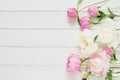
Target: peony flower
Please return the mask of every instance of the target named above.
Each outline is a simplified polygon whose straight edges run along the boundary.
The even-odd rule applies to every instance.
[[[98,36],[97,41],[101,43],[102,44],[109,44],[114,40],[115,36],[116,29],[115,28],[113,25],[105,24],[101,25],[98,29]]]
[[[120,42],[120,32],[118,31],[116,31],[113,41],[109,44],[106,46],[110,47],[113,47],[115,49],[119,46]]]
[[[106,51],[99,51],[95,52],[94,54],[92,54],[91,58],[88,62],[88,67],[91,72],[92,72],[92,74],[97,76],[106,75],[109,69],[110,60],[110,56],[106,54]]]
[[[75,72],[79,70],[80,68],[81,62],[82,64],[81,57],[80,56],[75,54],[71,54],[67,59],[66,71],[67,70],[69,72]]]
[[[68,8],[67,12],[67,16],[69,19],[73,19],[77,16],[77,12],[76,8]]]
[[[85,23],[82,23],[80,28],[83,32],[84,29],[89,29],[90,25],[90,23],[88,22],[84,22]]]
[[[85,22],[89,22],[89,17],[88,16],[84,16],[80,18],[80,24],[84,23]]]
[[[108,55],[113,55],[114,54],[114,50],[111,48],[106,48],[105,50]]]
[[[95,33],[87,29],[86,29],[82,32],[81,33],[79,39],[79,43],[78,41],[80,49],[83,57],[88,57],[97,50],[97,44],[95,43],[94,42]]]
[[[92,6],[88,8],[88,13],[90,17],[96,17],[98,15],[99,9],[97,8],[98,7]]]
[[[80,22],[81,26],[80,28],[83,32],[84,29],[88,29],[90,27],[89,18],[88,16],[84,16],[80,18]]]
[[[112,26],[115,24],[113,20],[109,18],[106,18],[100,21],[102,22],[99,22],[103,25],[111,25]],[[115,27],[116,26],[114,26],[114,27]]]

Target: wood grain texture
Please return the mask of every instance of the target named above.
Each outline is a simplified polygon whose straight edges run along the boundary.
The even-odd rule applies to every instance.
[[[73,0],[75,1],[67,0],[46,0],[48,1],[44,0],[0,0],[0,10],[65,10],[69,7],[76,7],[76,5],[77,1]],[[118,0],[109,0],[111,1],[107,4],[105,5],[111,7],[116,7],[117,6],[118,8],[120,1]],[[94,3],[99,1],[97,0],[84,0],[84,1],[81,6],[82,7],[83,7],[90,4],[94,2]],[[101,1],[103,0],[98,0]]]
[[[55,29],[74,29],[78,28],[77,29],[79,28],[78,24],[72,23],[76,25],[70,25],[66,15],[67,15],[66,12],[53,12],[47,11],[49,12],[0,12],[0,28],[22,28],[26,29],[26,28],[39,30],[40,29],[52,29],[50,30]]]
[[[79,72],[78,73],[70,74],[66,73],[65,67],[66,61],[67,56],[71,53],[79,53],[79,49],[77,47],[77,43],[78,37],[80,33],[79,29],[79,25],[74,23],[70,24],[66,17],[66,11],[68,7],[76,7],[76,5],[77,1],[73,0],[0,0],[0,80],[81,80],[81,76]],[[120,2],[120,0],[111,0],[110,2],[103,7],[111,7],[111,8],[119,6]],[[83,4],[80,6],[81,8],[92,3],[97,1],[98,3],[98,0],[84,0]],[[117,27],[118,25],[119,27],[120,22],[119,24],[120,19],[118,18],[116,19],[115,19]],[[119,55],[117,59],[120,59]],[[100,4],[103,5],[105,4]],[[117,80],[119,79],[114,79]]]
[[[0,30],[0,46],[8,46],[6,45],[11,46],[51,46],[49,47],[54,46],[76,46],[77,44],[78,38],[78,34],[79,36],[80,32],[79,30],[39,30],[41,31],[37,30],[38,31],[34,30]]]
[[[68,6],[75,6],[76,2],[75,4],[75,1],[62,0],[58,1],[60,0],[50,0],[52,1],[48,0],[47,1],[45,0],[2,0],[0,1],[1,5],[0,3],[1,7],[0,5],[0,10],[53,10],[51,9],[56,10],[66,9]]]
[[[79,50],[79,48],[71,47],[36,47],[38,48],[34,47],[35,48],[31,47],[0,47],[0,66],[4,66],[2,65],[7,66],[65,66],[67,61],[68,60],[66,60],[69,55],[69,54],[74,53],[82,55]],[[120,63],[119,61],[119,64],[112,64],[111,67],[120,67]],[[119,56],[120,54],[117,54],[118,57],[116,58],[120,61],[120,56]],[[115,63],[114,61],[113,63]]]
[[[0,79],[3,80],[70,80],[77,79],[81,80],[81,78],[80,73],[76,74],[72,74],[72,77],[71,74],[67,74],[64,66],[53,66],[55,67],[51,66],[53,67],[48,66],[50,67],[46,66],[48,67],[44,66],[20,66],[22,67],[16,66],[1,66],[0,69]]]
[[[30,66],[28,65],[33,66],[31,65],[36,66],[34,65],[39,66],[62,66],[66,64],[66,60],[67,56],[71,53],[75,53],[76,51],[78,54],[78,49],[76,48],[69,48],[65,47],[67,48],[61,47],[62,48],[58,47],[48,47],[32,48],[24,48],[26,47],[20,48],[13,48],[7,47],[9,48],[2,48],[4,47],[0,48],[0,63],[1,67],[3,65],[10,66],[8,65],[18,66],[25,65]]]
[[[80,27],[77,23],[78,22],[71,21],[67,19],[66,11],[64,12],[53,12],[47,11],[49,12],[0,12],[0,29],[10,29],[17,30],[15,29],[25,30],[23,29],[28,30],[79,30],[79,26]],[[120,18],[115,18],[115,23],[117,23],[119,25]],[[113,13],[120,14],[120,12],[118,11],[116,11]],[[82,14],[87,15],[87,13],[85,12]]]
[[[52,80],[50,79],[55,80],[75,80],[73,79],[78,80],[76,79],[81,80],[81,73],[78,72],[74,73],[66,73],[65,66],[53,66],[55,67],[51,66],[53,67],[49,66],[50,67],[46,66],[0,66],[0,79],[3,80]],[[119,80],[119,78],[115,78],[112,80]],[[94,78],[90,80],[96,79]],[[115,70],[118,71],[118,69]]]

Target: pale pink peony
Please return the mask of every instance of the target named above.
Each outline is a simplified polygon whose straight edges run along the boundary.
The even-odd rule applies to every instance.
[[[75,72],[79,70],[80,68],[81,62],[82,64],[81,57],[79,55],[75,54],[71,54],[67,59],[66,70],[69,72]]]
[[[88,8],[88,13],[90,17],[96,17],[98,15],[99,9],[97,8],[98,7],[92,6]]]
[[[113,55],[114,54],[114,50],[111,48],[106,48],[105,50],[108,55]]]
[[[85,23],[83,22],[88,22],[89,21],[89,17],[88,16],[84,16],[80,18],[80,24]]]
[[[102,75],[106,75],[109,69],[110,60],[110,56],[106,54],[106,51],[98,51],[92,55],[90,60],[88,62],[88,66],[89,70],[93,73],[91,74],[98,76]]]
[[[80,29],[81,27],[82,32],[84,29],[89,29],[90,27],[90,23],[89,22],[86,22],[82,23]]]
[[[81,26],[80,28],[83,32],[84,29],[88,29],[90,27],[89,18],[88,16],[84,16],[80,18],[80,22]]]
[[[69,19],[73,19],[77,16],[77,12],[76,8],[68,8],[67,12],[67,16]]]

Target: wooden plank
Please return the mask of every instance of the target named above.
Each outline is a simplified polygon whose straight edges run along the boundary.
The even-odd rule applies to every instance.
[[[36,30],[38,31],[34,30],[0,30],[0,46],[75,46],[77,45],[78,37],[78,36],[80,32],[80,30]]]
[[[19,66],[21,67],[17,66],[0,66],[0,79],[3,80],[73,80],[73,79],[77,80],[77,79],[81,80],[81,78],[80,73],[68,74],[67,74],[64,66],[55,66],[49,67],[51,66],[47,67],[49,66],[30,66],[32,67],[28,66]]]
[[[66,60],[68,56],[72,53],[75,53],[80,54],[79,49],[80,48],[70,47],[60,47],[62,48],[58,47],[42,47],[36,48],[36,47],[34,48],[30,47],[32,48],[25,47],[27,48],[23,47],[0,47],[0,65],[3,66],[3,65],[6,66],[65,66],[66,64]],[[112,66],[110,67],[120,67],[120,62],[115,62],[115,61],[111,63],[115,63],[110,65]],[[117,54],[117,59],[120,61],[120,54]]]
[[[48,1],[44,0],[46,1],[42,0],[0,0],[0,10],[65,10],[69,7],[76,7],[76,5],[77,1],[73,0],[75,1],[65,0],[58,0],[60,1],[54,0],[46,0]],[[116,7],[117,6],[118,8],[120,1],[118,0],[110,0],[108,4],[105,6],[110,7]],[[82,3],[81,8],[90,4],[98,2],[99,1],[98,0],[88,0],[84,0],[83,5]],[[100,1],[104,1],[103,0],[99,0]],[[102,5],[103,7],[103,4]],[[50,6],[47,6],[48,5]]]
[[[70,21],[67,19],[66,12],[0,12],[0,29],[10,29],[17,30],[15,29],[25,30],[23,29],[28,30],[46,30],[44,29],[51,30],[61,30],[59,29],[66,30],[73,30],[71,29],[76,30],[74,29],[78,30],[79,30],[79,26],[80,27],[77,22],[72,22],[72,20],[70,24]],[[115,21],[116,24],[117,22],[118,26],[120,25],[119,20],[120,22],[120,18],[116,18]],[[120,12],[115,12],[116,14],[120,14]],[[85,15],[86,15],[86,11],[85,13],[82,14]]]
[[[55,29],[73,29],[78,28],[79,30],[79,26],[78,24],[74,25],[70,25],[66,15],[66,12],[0,12],[0,30],[1,28],[3,29],[10,28],[14,29],[16,28],[25,29],[27,28],[32,29],[36,29],[34,30],[39,29],[37,30],[42,29],[52,29],[50,28]],[[72,24],[74,24],[73,22]]]
[[[56,10],[60,9],[58,10],[65,9],[69,6],[75,6],[75,2],[77,1],[60,0],[61,1],[53,0],[49,1],[51,0],[0,0],[0,10],[50,10],[48,9],[53,10],[51,9]]]
[[[7,65],[5,66],[10,65],[18,66],[25,65],[29,66],[36,65],[48,65],[46,66],[52,65],[56,66],[61,65],[59,66],[64,65],[66,64],[66,60],[69,54],[73,52],[74,53],[78,53],[78,49],[74,48],[67,47],[65,48],[59,48],[55,47],[53,48],[49,47],[37,48],[13,48],[7,47],[9,48],[1,48],[0,46],[0,65]]]
[[[0,66],[0,79],[3,80],[81,80],[81,74],[80,72],[72,73],[67,73],[65,69],[65,66]],[[115,78],[112,80],[119,80],[119,78]],[[119,77],[119,74],[115,75],[112,77],[117,76]],[[95,77],[92,78],[89,80],[93,80],[93,78],[95,79]],[[119,71],[119,69],[116,69],[116,71]]]

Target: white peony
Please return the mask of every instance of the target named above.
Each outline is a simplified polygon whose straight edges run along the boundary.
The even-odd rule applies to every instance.
[[[113,20],[109,18],[106,18],[102,20],[101,19],[100,24],[92,25],[93,26],[89,28],[92,30],[98,30],[101,26],[106,25],[113,25],[115,24]],[[115,27],[116,26],[114,26],[114,27]]]
[[[109,44],[114,40],[116,33],[116,29],[113,24],[112,20],[108,19],[105,19],[103,23],[102,21],[101,27],[100,25],[98,29],[97,32],[98,30],[98,35],[97,42],[100,42],[102,44]],[[105,20],[106,20],[106,21],[105,22]]]
[[[94,40],[95,34],[94,32],[87,29],[86,29],[82,32],[81,33],[79,39],[79,46],[83,57],[88,57],[89,56],[97,50],[97,46],[95,42],[94,44]]]
[[[114,49],[118,47],[120,43],[120,31],[116,31],[116,35],[114,37],[113,41],[111,43],[107,45],[109,47],[113,47]]]
[[[100,23],[104,25],[105,24],[109,25],[107,24],[111,25],[114,25],[115,24],[113,20],[109,18],[106,18],[100,21]]]

